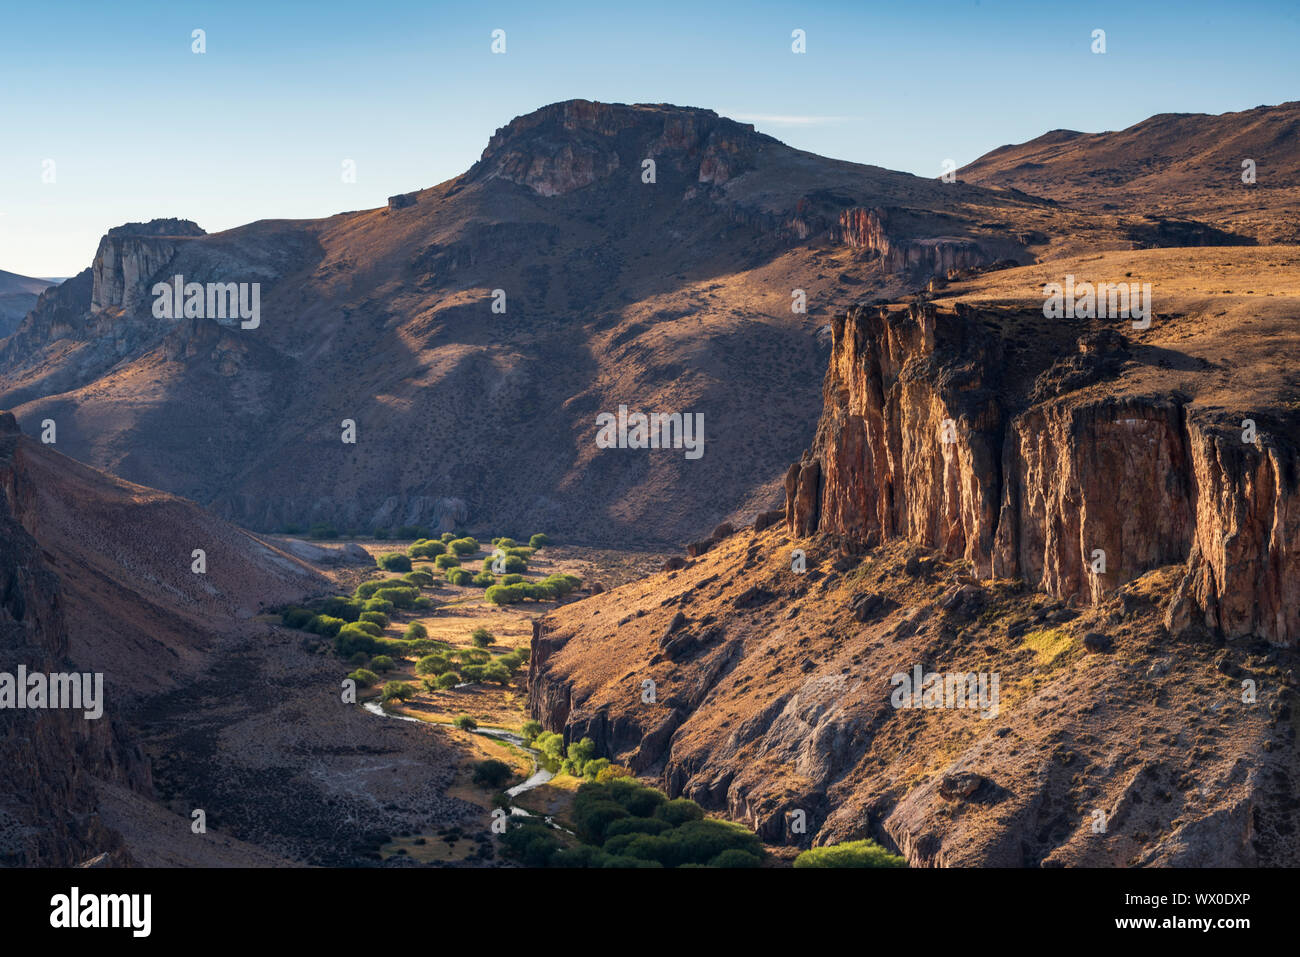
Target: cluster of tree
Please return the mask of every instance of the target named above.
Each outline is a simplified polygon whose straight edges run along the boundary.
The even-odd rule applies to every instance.
[[[573,803],[572,818],[581,846],[565,847],[556,832],[535,818],[512,818],[502,840],[504,854],[529,866],[598,868],[687,867],[753,868],[761,864],[762,848],[757,836],[742,825],[706,818],[698,804],[683,798],[669,801],[663,793],[607,768],[598,781],[581,784]]]
[[[440,540],[423,538],[416,541],[407,548],[407,555],[413,559],[426,559],[431,560],[446,552],[446,544]]]
[[[415,674],[425,676],[424,685],[427,690],[447,690],[462,682],[491,682],[507,686],[527,658],[524,650],[515,650],[494,658],[481,648],[454,650],[440,650],[420,658],[415,665]]]
[[[499,584],[489,587],[485,594],[486,600],[498,605],[514,604],[529,599],[540,601],[554,600],[572,591],[581,583],[581,579],[576,576],[558,573],[536,582],[519,581],[511,584]]]

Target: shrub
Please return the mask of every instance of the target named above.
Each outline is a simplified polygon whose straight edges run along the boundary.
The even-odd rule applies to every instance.
[[[482,676],[481,680],[494,682],[504,686],[508,685],[512,677],[512,671],[498,662],[494,662],[483,666]]]
[[[505,762],[495,759],[486,759],[475,762],[473,766],[472,780],[477,785],[498,790],[504,787],[513,775],[512,769]]]
[[[440,690],[450,690],[455,688],[461,681],[460,676],[454,672],[447,671],[437,676],[436,683],[436,687]]]
[[[444,554],[436,557],[435,562],[436,567],[440,569],[445,570],[457,567],[461,564],[458,558],[451,554]]]
[[[519,574],[507,574],[502,577],[500,583],[504,585],[510,585],[519,583],[524,581],[524,577]]]
[[[540,868],[549,866],[561,848],[560,840],[549,827],[541,822],[515,818],[510,821],[510,825],[501,837],[502,850],[505,855],[528,867]]]
[[[427,539],[429,531],[426,527],[415,525],[407,525],[399,527],[396,531],[395,537],[399,539],[411,539],[420,540]]]
[[[902,857],[891,853],[872,840],[857,840],[834,845],[812,848],[801,853],[795,860],[793,866],[797,868],[862,868],[907,867],[906,860]]]
[[[494,642],[494,635],[483,626],[478,626],[471,632],[470,637],[471,641],[476,648],[484,648],[490,645]]]
[[[428,609],[433,607],[433,602],[428,596],[419,596],[413,600],[410,607],[413,609],[422,610]]]
[[[518,670],[522,663],[522,659],[517,649],[501,656],[496,659],[496,663],[500,664],[506,668],[512,673]]]
[[[494,575],[489,571],[483,571],[473,576],[470,580],[474,586],[485,588],[494,584],[496,580]]]
[[[505,548],[506,556],[517,557],[526,561],[532,557],[534,550],[531,548],[515,546],[515,547]]]
[[[492,659],[489,653],[479,648],[463,649],[455,651],[456,657],[463,662],[468,662],[476,664],[485,664]]]
[[[322,615],[314,615],[304,629],[312,633],[326,637],[335,637],[346,622],[339,618]]]
[[[606,829],[615,822],[629,817],[628,811],[616,802],[609,800],[602,800],[583,802],[575,800],[571,816],[576,828],[579,838],[588,843],[605,845]],[[618,848],[610,848],[608,853],[618,853]]]
[[[663,803],[653,811],[654,816],[676,826],[703,818],[703,811],[697,803],[684,798],[677,798]]]
[[[539,721],[532,720],[525,721],[521,729],[521,734],[524,740],[525,746],[531,746],[538,735],[542,733],[543,728]]]
[[[538,583],[552,586],[558,596],[563,596],[576,589],[581,583],[582,579],[577,576],[567,574],[557,573],[544,578]]]
[[[448,548],[457,555],[464,556],[473,554],[479,550],[479,544],[473,537],[464,537],[450,540],[448,543]]]
[[[340,596],[334,596],[321,600],[317,605],[318,614],[339,618],[347,622],[352,622],[357,620],[363,608],[363,603],[359,600],[350,597]]]
[[[518,543],[512,538],[502,536],[491,540],[491,543],[494,548],[497,547],[503,548],[516,547]]]
[[[436,675],[448,670],[451,666],[447,658],[444,654],[435,653],[419,658],[415,664],[414,670],[417,675]]]
[[[434,575],[427,571],[421,570],[416,570],[403,575],[402,580],[409,582],[414,585],[421,587],[431,587],[436,580]]]
[[[390,614],[395,610],[395,606],[393,602],[385,599],[377,598],[370,598],[363,605],[363,611],[377,611],[386,614]]]
[[[375,592],[373,600],[391,601],[398,608],[410,608],[419,596],[418,589],[410,585],[397,586],[382,588]]]
[[[672,826],[666,822],[655,818],[627,817],[610,822],[605,831],[607,839],[620,835],[629,834],[645,834],[656,835],[672,830]]]
[[[376,528],[373,537],[377,540],[387,540],[389,537],[389,530],[386,528]]]
[[[386,655],[380,655],[373,658],[371,662],[371,669],[377,672],[387,672],[395,669],[395,663],[393,659]]]
[[[517,556],[507,555],[503,558],[494,558],[490,556],[483,559],[482,564],[483,570],[489,572],[497,571],[493,568],[494,562],[499,562],[497,567],[503,569],[503,573],[520,574],[527,571],[527,560]]]
[[[316,523],[311,525],[308,531],[309,537],[316,539],[335,539],[340,536],[336,527],[330,523],[326,522]]]
[[[382,629],[386,628],[390,622],[388,615],[379,611],[361,611],[359,621],[372,623],[377,625]]]
[[[476,730],[478,726],[476,721],[470,717],[461,715],[453,721],[453,725],[457,728],[461,730],[471,731]]]
[[[755,868],[760,866],[761,861],[759,857],[739,848],[732,848],[722,852],[709,862],[709,867],[722,868]]]
[[[404,633],[405,640],[414,640],[427,638],[428,634],[426,626],[420,622],[411,622],[407,627]]]
[[[410,557],[402,553],[393,552],[384,554],[378,557],[377,562],[378,567],[385,570],[395,572],[409,572],[413,569]]]
[[[313,612],[307,609],[299,607],[287,609],[282,615],[282,623],[290,628],[301,629],[305,627],[315,616]]]
[[[363,652],[357,652],[350,657],[348,663],[355,668],[365,668],[369,663],[369,656]]]
[[[347,677],[355,681],[359,687],[370,687],[378,682],[378,676],[372,671],[363,668],[359,668],[348,674]]]
[[[528,583],[523,585],[525,596],[538,601],[544,601],[553,600],[558,597],[557,592],[553,585],[544,581],[537,583]]]
[[[449,584],[457,586],[468,586],[473,578],[472,574],[467,570],[460,568],[453,568],[448,571],[447,578]]]
[[[366,620],[347,623],[341,630],[356,631],[364,632],[374,638],[379,638],[383,636],[384,629],[374,621]],[[378,614],[372,612],[369,614]]]
[[[599,773],[611,766],[611,762],[605,758],[599,758],[597,759],[589,760],[582,766],[581,775],[589,781],[597,781]]]
[[[529,540],[529,546],[534,549],[539,549],[552,543],[550,539],[545,533],[538,533],[531,536]]]
[[[406,682],[396,681],[390,681],[384,685],[381,695],[382,701],[398,700],[405,701],[416,694],[416,689],[410,684]]]
[[[354,597],[361,599],[370,599],[378,589],[391,586],[393,579],[372,579],[358,585],[354,592]]]
[[[451,532],[445,532],[440,535],[440,540],[445,544],[449,542],[457,537],[455,533]]]
[[[446,552],[446,547],[443,542],[436,540],[423,539],[417,541],[407,548],[407,555],[413,559],[432,559]]]
[[[521,602],[528,596],[526,590],[528,586],[525,582],[511,585],[503,585],[499,584],[488,587],[485,593],[486,600],[498,605],[514,604]]]
[[[372,654],[378,650],[379,646],[375,636],[364,629],[363,625],[375,626],[365,623],[347,623],[341,627],[334,637],[333,646],[336,654],[342,657],[352,657],[359,653]]]
[[[459,671],[466,682],[479,682],[484,680],[484,674],[486,666],[481,664],[467,664],[460,666]]]

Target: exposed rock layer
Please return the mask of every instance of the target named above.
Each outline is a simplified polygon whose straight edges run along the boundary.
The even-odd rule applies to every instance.
[[[1008,356],[1007,346],[1037,331],[1008,334],[1002,318],[959,306],[948,311],[928,307],[856,309],[834,321],[831,363],[824,385],[824,411],[813,447],[786,477],[787,526],[793,534],[825,533],[854,548],[899,537],[936,549],[945,558],[966,558],[978,576],[1016,576],[1052,595],[1090,603],[1155,567],[1186,562],[1187,572],[1171,605],[1171,626],[1198,621],[1232,639],[1253,633],[1284,644],[1300,641],[1300,557],[1291,544],[1300,539],[1300,503],[1297,496],[1296,422],[1285,417],[1243,441],[1242,428],[1178,395],[1107,395],[1096,390],[1074,391],[1080,364],[1063,363],[1051,348],[1036,356]],[[1100,370],[1115,343],[1085,334],[1079,352]]]

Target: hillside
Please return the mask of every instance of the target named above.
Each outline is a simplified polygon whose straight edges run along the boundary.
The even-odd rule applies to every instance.
[[[958,171],[960,180],[980,185],[1013,189],[1061,202],[1071,208],[1097,211],[1134,210],[1153,217],[1136,239],[1151,245],[1167,245],[1175,227],[1155,219],[1205,224],[1213,229],[1182,227],[1187,245],[1217,245],[1232,241],[1268,243],[1300,243],[1300,184],[1300,101],[1219,115],[1163,113],[1123,130],[1091,134],[1059,129],[1022,144],[1003,146],[986,154]],[[1253,160],[1254,183],[1243,183],[1243,161]]]
[[[180,219],[129,224],[108,231],[90,268],[47,293],[21,328],[0,346],[0,398],[29,430],[48,418],[58,422],[61,451],[133,481],[180,494],[248,527],[266,531],[321,522],[361,532],[414,524],[527,531],[542,528],[591,544],[678,544],[727,519],[778,503],[784,468],[814,426],[830,316],[857,301],[899,296],[937,276],[1089,248],[1128,248],[1123,216],[1065,212],[1044,200],[827,159],[795,150],[711,111],[661,105],[624,106],[568,100],[517,119],[493,135],[479,162],[455,180],[390,199],[389,206],[310,221],[262,221],[214,235]],[[595,416],[628,409],[704,414],[706,453],[692,461],[676,450],[640,455],[595,447]],[[260,325],[245,330],[237,319],[154,319],[151,283],[176,275],[195,282],[261,282]],[[357,424],[357,444],[340,442],[344,418]],[[807,313],[791,312],[795,289],[806,293]],[[647,158],[656,161],[654,183],[641,179]],[[492,312],[496,289],[505,293],[505,312]]]
[[[1298,254],[1291,246],[1117,252],[1055,260],[953,283],[929,302],[856,308],[835,319],[821,420],[807,452],[789,469],[785,512],[691,547],[694,556],[645,579],[556,611],[536,624],[529,689],[533,717],[573,738],[589,735],[609,757],[758,829],[767,839],[808,846],[872,836],[919,866],[1294,866],[1300,858],[1290,821],[1297,768],[1293,722],[1300,623],[1300,375]],[[1044,319],[1042,287],[1070,272],[1096,283],[1128,276],[1152,283],[1153,321],[1147,330],[1116,320]],[[898,707],[895,675],[970,674],[1000,681],[997,708]],[[806,834],[787,826],[795,810],[807,816]]]

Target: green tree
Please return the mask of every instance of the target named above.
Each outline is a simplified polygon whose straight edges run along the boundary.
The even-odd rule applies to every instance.
[[[385,570],[395,572],[409,572],[413,569],[410,557],[402,553],[393,552],[381,555],[377,560],[378,567]]]
[[[801,853],[795,860],[793,866],[797,868],[872,868],[907,867],[904,857],[893,854],[872,840],[859,840],[833,845],[812,848]]]
[[[382,701],[387,702],[393,700],[399,700],[404,702],[416,694],[416,689],[409,683],[398,681],[391,681],[384,684],[381,694]]]

